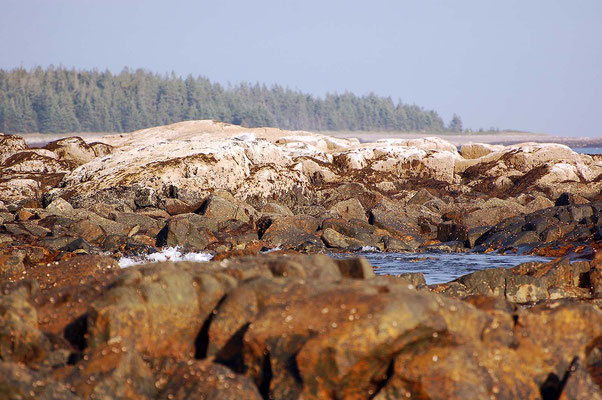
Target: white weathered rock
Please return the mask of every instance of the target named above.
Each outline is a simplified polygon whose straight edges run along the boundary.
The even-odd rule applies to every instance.
[[[45,146],[45,149],[49,150],[58,155],[61,160],[70,161],[78,165],[84,164],[96,158],[96,154],[93,148],[82,139],[78,137],[68,137],[50,143]]]
[[[589,156],[577,154],[564,145],[528,143],[510,146],[472,144],[463,146],[461,155],[454,145],[440,138],[402,139],[388,139],[370,143],[361,143],[356,139],[341,139],[315,133],[286,131],[273,128],[248,128],[211,121],[188,121],[170,125],[146,129],[127,134],[112,135],[102,139],[105,144],[93,147],[76,138],[61,139],[44,150],[29,151],[32,156],[18,155],[22,158],[11,171],[5,167],[3,185],[12,180],[6,173],[67,173],[59,189],[54,189],[53,198],[65,192],[77,196],[91,196],[100,191],[136,185],[154,190],[158,197],[175,197],[191,205],[199,203],[217,190],[223,190],[234,194],[237,200],[262,199],[268,202],[282,195],[308,193],[314,184],[346,182],[370,183],[385,191],[393,191],[408,179],[436,180],[451,185],[456,193],[495,191],[497,196],[508,192],[511,196],[534,191],[552,198],[559,190],[568,191],[590,198],[601,192],[602,163]],[[0,136],[0,142],[14,154],[27,152],[26,145],[17,139]],[[12,201],[20,195],[8,188],[10,195],[1,197]],[[69,173],[71,166],[60,163],[83,164]],[[28,185],[24,193],[32,192],[34,186]],[[39,162],[42,158],[49,161],[46,167]],[[37,183],[37,192],[45,189]]]
[[[13,155],[17,153],[28,149],[29,148],[23,138],[19,136],[13,135],[6,135],[0,133],[0,164]]]
[[[414,147],[423,150],[428,150],[447,151],[453,153],[458,153],[456,146],[449,142],[443,139],[436,137],[423,137],[425,138],[407,139],[380,139],[375,143],[390,145],[395,146]]]
[[[466,159],[477,159],[481,157],[485,156],[493,152],[497,152],[503,150],[505,146],[499,145],[495,145],[479,143],[470,143],[461,146],[460,154]]]
[[[40,182],[32,179],[16,177],[7,181],[0,179],[0,201],[8,203],[15,203],[24,199],[31,198],[37,198],[41,197],[41,186]]]

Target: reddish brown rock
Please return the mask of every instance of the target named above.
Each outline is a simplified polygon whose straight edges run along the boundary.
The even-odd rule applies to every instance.
[[[392,371],[392,376],[374,398],[380,400],[389,400],[407,398],[432,399],[521,399],[541,399],[540,390],[536,383],[532,381],[520,359],[515,352],[507,348],[486,348],[477,343],[458,345],[441,336],[426,341],[415,343],[405,348],[396,359]]]
[[[0,393],[4,398],[9,399],[40,400],[77,400],[80,398],[75,395],[64,385],[56,381],[46,374],[29,369],[21,364],[9,362],[0,361]]]
[[[133,342],[137,350],[144,354],[156,357],[160,356],[189,357],[194,354],[195,340],[205,320],[226,292],[226,286],[214,276],[198,272],[193,274],[176,266],[172,263],[159,263],[141,267],[129,267],[111,287],[106,290],[103,297],[94,302],[88,310],[88,342],[91,347],[98,347],[119,337]]]
[[[82,398],[130,399],[135,400],[154,399],[157,394],[154,377],[149,366],[145,363],[137,352],[125,343],[118,340],[111,343],[91,350],[83,354],[82,359],[73,367],[66,367],[62,370],[57,371],[54,375],[67,385],[73,392]]]
[[[50,342],[38,328],[38,315],[34,307],[29,303],[27,291],[23,288],[9,294],[0,296],[0,359],[6,361],[13,361],[28,364],[38,362],[46,356],[50,349]]]
[[[221,365],[213,363],[208,360],[199,361],[198,360],[181,363],[177,366],[173,374],[167,378],[168,382],[157,399],[167,400],[208,399],[237,400],[241,399],[258,400],[263,399],[256,386],[247,378],[241,375],[236,374],[227,368]]]

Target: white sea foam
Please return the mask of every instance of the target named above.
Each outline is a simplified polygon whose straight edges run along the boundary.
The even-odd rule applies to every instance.
[[[380,249],[376,247],[372,246],[362,246],[360,250],[362,252],[380,252]]]
[[[261,251],[262,254],[265,254],[273,252],[282,250],[280,246],[277,247]]]
[[[191,252],[182,254],[180,246],[164,248],[158,252],[141,256],[129,257],[122,257],[118,262],[120,267],[124,268],[140,264],[147,263],[167,261],[190,261],[205,262],[212,259],[213,255],[208,253],[199,253]]]

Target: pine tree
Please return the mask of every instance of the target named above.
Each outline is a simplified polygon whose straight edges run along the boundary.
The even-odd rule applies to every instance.
[[[449,130],[452,132],[458,132],[458,133],[463,131],[462,122],[461,117],[454,113],[452,118],[449,124]]]

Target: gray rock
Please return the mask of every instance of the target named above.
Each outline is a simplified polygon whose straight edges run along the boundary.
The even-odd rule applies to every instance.
[[[508,236],[506,238],[502,243],[502,246],[507,247],[514,247],[525,244],[535,244],[540,241],[540,237],[537,232],[531,231],[524,231],[519,233]]]
[[[345,249],[352,247],[360,247],[364,245],[364,243],[356,239],[345,236],[330,228],[326,228],[322,233],[321,237],[325,244],[330,248]]]
[[[257,213],[252,206],[241,202],[232,202],[220,196],[216,196],[212,196],[202,205],[200,210],[203,215],[214,220],[219,223],[231,219],[236,219],[247,222],[257,217]]]
[[[355,198],[350,199],[346,200],[335,203],[330,209],[329,211],[336,214],[340,215],[341,218],[349,220],[350,219],[354,219],[367,221],[366,212],[359,200]]]
[[[471,229],[467,232],[466,245],[470,248],[472,248],[476,246],[477,241],[491,229],[491,227],[489,226],[482,226],[478,227],[475,227]]]
[[[407,237],[412,239],[404,240],[395,238],[388,236],[382,237],[382,242],[384,245],[385,250],[394,252],[397,251],[401,251],[414,252],[422,245],[423,241],[418,239],[414,237]]]
[[[218,228],[216,220],[208,217],[195,214],[181,214],[171,218],[157,237],[157,244],[160,246],[183,246],[198,250],[205,249],[214,239],[212,232],[216,232]]]

